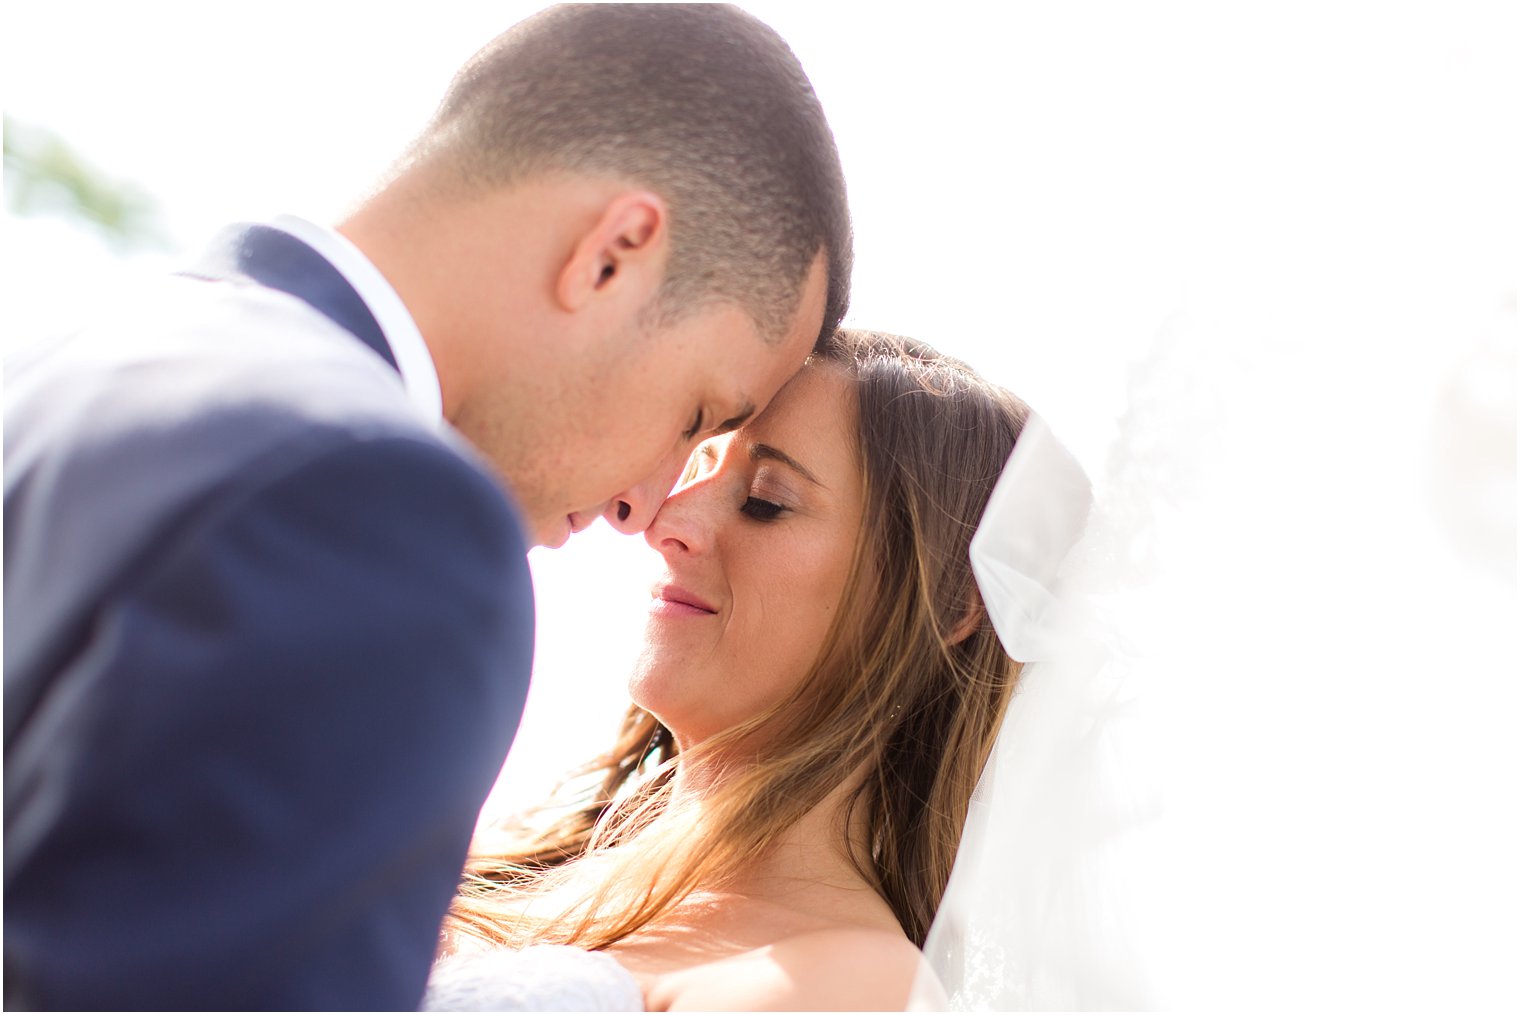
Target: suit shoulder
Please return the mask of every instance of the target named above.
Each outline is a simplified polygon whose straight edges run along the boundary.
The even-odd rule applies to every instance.
[[[471,447],[447,430],[420,417],[395,371],[346,333],[330,334],[334,327],[277,302],[253,322],[198,305],[155,332],[136,317],[122,322],[119,332],[87,333],[39,358],[8,382],[5,426],[6,522],[39,531],[54,530],[76,516],[96,530],[96,506],[109,503],[118,521],[111,532],[83,533],[88,543],[143,545],[212,507],[299,467],[321,471],[341,461],[389,459],[405,467],[453,476],[452,488],[494,489],[494,499],[504,502],[505,490]]]
[[[299,437],[270,447],[218,496],[216,508],[206,514],[234,514],[248,510],[286,512],[319,530],[324,525],[351,530],[358,527],[391,528],[411,542],[436,548],[474,543],[474,552],[522,556],[527,553],[517,512],[496,477],[468,450],[428,433],[316,428],[303,431]],[[219,520],[208,516],[205,523],[215,526]]]
[[[30,448],[71,451],[106,445],[193,446],[215,441],[230,460],[241,450],[280,440],[294,430],[312,427],[360,431],[426,429],[407,397],[401,377],[373,351],[299,300],[258,287],[173,278],[160,281],[99,320],[35,352],[14,368],[8,362],[6,400],[6,452],[26,457]]]

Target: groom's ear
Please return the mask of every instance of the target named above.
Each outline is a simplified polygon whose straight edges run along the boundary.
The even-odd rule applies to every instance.
[[[581,234],[555,280],[555,296],[562,309],[574,313],[597,302],[611,298],[634,309],[642,308],[657,294],[663,282],[668,252],[668,211],[663,199],[648,190],[621,193],[607,204],[591,226]]]

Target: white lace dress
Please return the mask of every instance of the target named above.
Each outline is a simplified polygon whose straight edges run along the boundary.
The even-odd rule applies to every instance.
[[[644,1011],[643,993],[632,975],[611,956],[570,946],[540,945],[520,950],[500,949],[460,953],[439,961],[433,969],[421,1007],[423,1011]]]

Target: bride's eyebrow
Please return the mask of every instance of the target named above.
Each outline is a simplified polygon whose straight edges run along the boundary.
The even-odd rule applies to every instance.
[[[813,473],[788,454],[773,446],[761,443],[756,443],[749,446],[749,455],[752,461],[756,461],[764,459],[777,461],[789,467],[797,472],[804,478],[815,485],[825,489],[827,488]]]

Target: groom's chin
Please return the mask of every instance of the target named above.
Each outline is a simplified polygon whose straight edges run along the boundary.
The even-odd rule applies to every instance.
[[[568,515],[551,515],[524,511],[522,517],[531,538],[531,547],[540,547],[555,549],[562,547],[567,541],[575,529]]]
[[[560,549],[568,540],[574,529],[569,516],[565,516],[540,525],[535,535],[535,544],[550,549]]]

